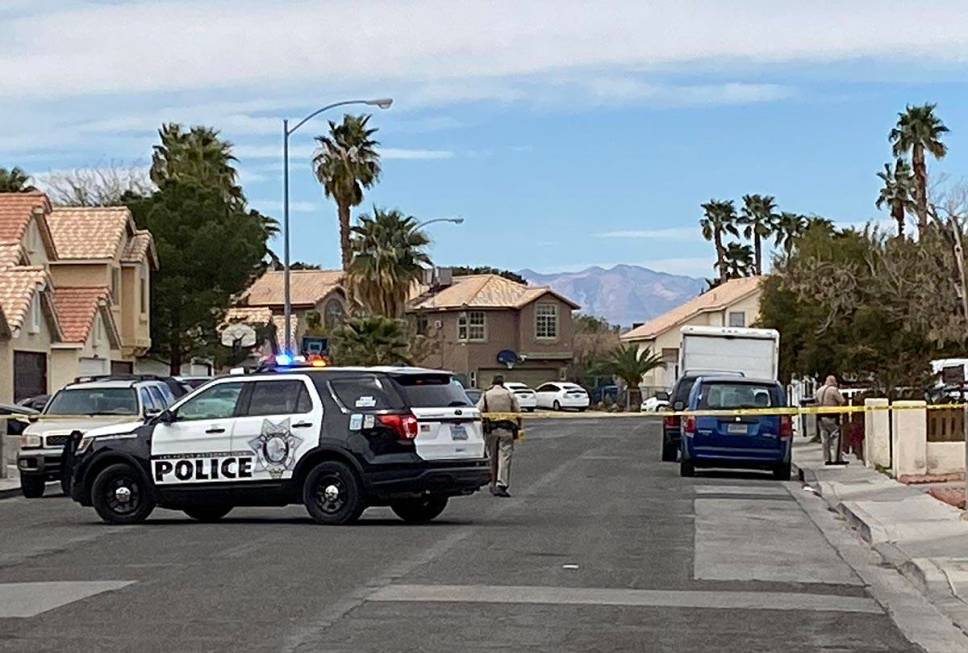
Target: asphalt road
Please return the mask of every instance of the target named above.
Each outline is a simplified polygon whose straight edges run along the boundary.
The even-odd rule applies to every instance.
[[[439,521],[427,526],[406,526],[385,509],[368,510],[357,527],[321,527],[311,523],[300,505],[282,509],[239,509],[219,524],[198,524],[175,512],[157,510],[146,525],[123,527],[101,525],[94,513],[59,496],[30,501],[19,498],[0,501],[0,651],[82,650],[207,651],[751,651],[913,651],[910,637],[928,642],[932,650],[955,650],[938,617],[897,574],[875,566],[856,539],[798,483],[777,483],[768,477],[734,472],[679,479],[677,465],[658,463],[658,430],[648,422],[572,420],[532,425],[515,454],[511,500],[483,494],[453,501]]]

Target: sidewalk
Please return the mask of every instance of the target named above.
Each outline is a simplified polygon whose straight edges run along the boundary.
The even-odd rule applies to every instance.
[[[929,495],[921,488],[902,484],[872,469],[850,455],[851,465],[844,467],[824,466],[820,444],[812,444],[798,437],[793,452],[793,464],[803,480],[821,496],[831,508],[843,515],[847,521],[885,562],[903,574],[960,628],[968,634],[968,522],[962,519],[963,512]]]

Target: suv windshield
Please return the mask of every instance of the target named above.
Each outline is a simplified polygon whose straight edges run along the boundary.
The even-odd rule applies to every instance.
[[[701,389],[702,397],[700,408],[705,409],[769,408],[780,404],[775,387],[770,385],[763,385],[746,383],[742,384],[730,383],[713,383],[703,384]]]
[[[57,393],[46,407],[44,414],[53,415],[138,415],[138,402],[134,388],[78,388],[63,390]]]
[[[409,407],[421,408],[471,406],[470,402],[463,388],[459,382],[448,375],[436,374],[408,374],[394,377],[395,382],[401,387],[402,393]]]

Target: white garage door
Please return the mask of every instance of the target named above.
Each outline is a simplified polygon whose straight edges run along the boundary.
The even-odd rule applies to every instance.
[[[84,358],[80,358],[79,363],[79,376],[88,376],[99,375],[108,373],[108,362],[106,359]]]

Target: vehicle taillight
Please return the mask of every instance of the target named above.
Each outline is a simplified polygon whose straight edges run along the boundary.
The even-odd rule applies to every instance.
[[[780,422],[779,437],[782,439],[791,439],[793,436],[793,425],[792,416],[788,415],[782,415],[780,418]]]
[[[391,414],[387,415],[381,415],[377,417],[381,424],[395,431],[400,440],[412,440],[416,438],[419,430],[417,418],[411,414],[399,415],[401,414]]]
[[[680,425],[680,418],[677,416],[666,416],[664,419],[664,424],[666,427],[675,428]]]
[[[696,429],[696,418],[693,416],[689,416],[685,418],[684,427],[684,433],[689,436],[695,435]]]

